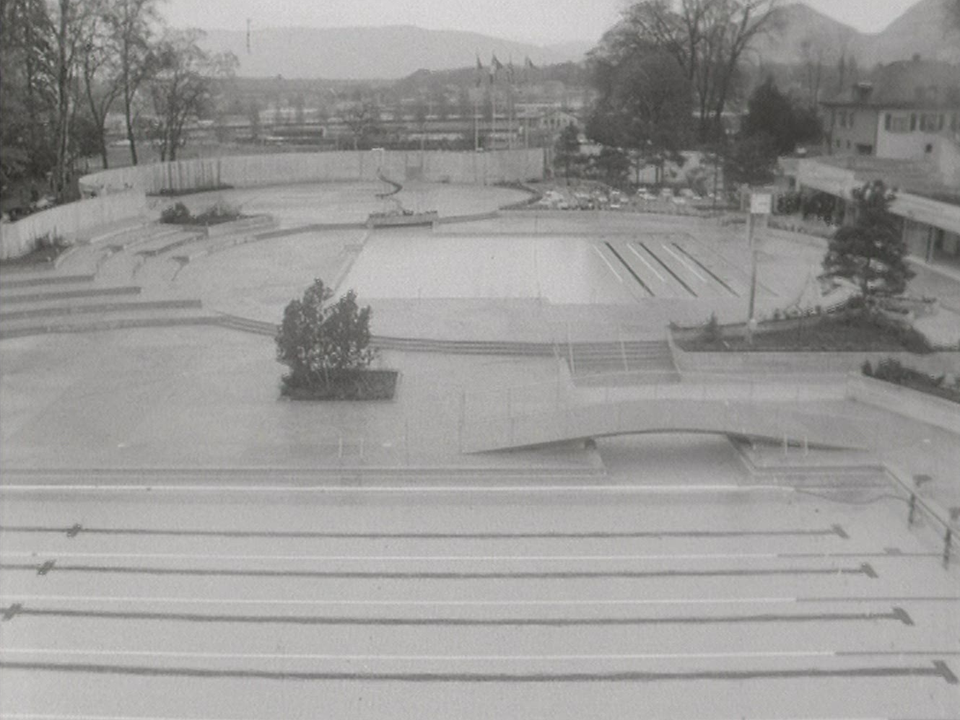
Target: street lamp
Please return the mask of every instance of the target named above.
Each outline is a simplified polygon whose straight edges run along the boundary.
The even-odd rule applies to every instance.
[[[770,215],[772,208],[772,197],[770,193],[759,193],[751,192],[747,225],[747,237],[751,263],[751,275],[747,327],[747,342],[752,345],[753,339],[753,333],[756,325],[755,312],[755,304],[757,280],[757,253],[754,240],[755,226],[758,217]]]

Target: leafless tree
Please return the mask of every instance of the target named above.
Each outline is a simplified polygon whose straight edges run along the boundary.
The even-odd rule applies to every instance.
[[[735,88],[739,65],[752,43],[762,35],[775,29],[777,24],[776,0],[641,0],[624,11],[621,22],[605,40],[615,46],[620,54],[630,54],[631,47],[645,53],[652,46],[671,55],[683,70],[695,94],[699,120],[699,137],[703,142],[719,132],[722,114]]]
[[[135,131],[138,90],[151,73],[154,65],[153,45],[161,22],[159,11],[160,0],[109,0],[102,16],[109,29],[113,52],[119,64],[121,79],[121,87],[126,129],[132,164],[138,164]]]
[[[156,119],[152,134],[159,141],[161,160],[175,160],[178,149],[185,141],[184,130],[188,122],[198,119],[211,110],[217,81],[233,76],[238,63],[237,58],[229,53],[211,57],[200,48],[198,42],[203,36],[202,30],[169,31],[156,48],[156,64],[149,82],[149,90]]]

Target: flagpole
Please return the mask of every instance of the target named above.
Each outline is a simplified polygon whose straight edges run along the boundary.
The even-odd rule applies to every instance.
[[[497,111],[496,98],[496,81],[494,76],[491,83],[492,103],[492,115],[491,136],[492,144],[495,144],[496,128],[496,115]]]

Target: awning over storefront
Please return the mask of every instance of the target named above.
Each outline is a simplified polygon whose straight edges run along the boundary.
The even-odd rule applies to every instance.
[[[960,233],[960,206],[901,191],[897,195],[890,209],[896,215],[955,233]],[[818,162],[812,159],[804,159],[799,162],[797,181],[799,186],[828,193],[844,199],[850,199],[852,190],[867,181],[863,178],[858,179],[854,170],[837,167]]]

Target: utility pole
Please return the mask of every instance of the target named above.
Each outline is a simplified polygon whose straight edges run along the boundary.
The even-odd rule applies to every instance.
[[[749,209],[747,221],[747,237],[751,266],[751,273],[747,327],[747,342],[752,345],[753,339],[753,333],[756,325],[755,312],[755,306],[757,279],[757,255],[755,239],[755,225],[759,216],[770,214],[772,207],[772,196],[768,193],[756,193],[750,192]]]

